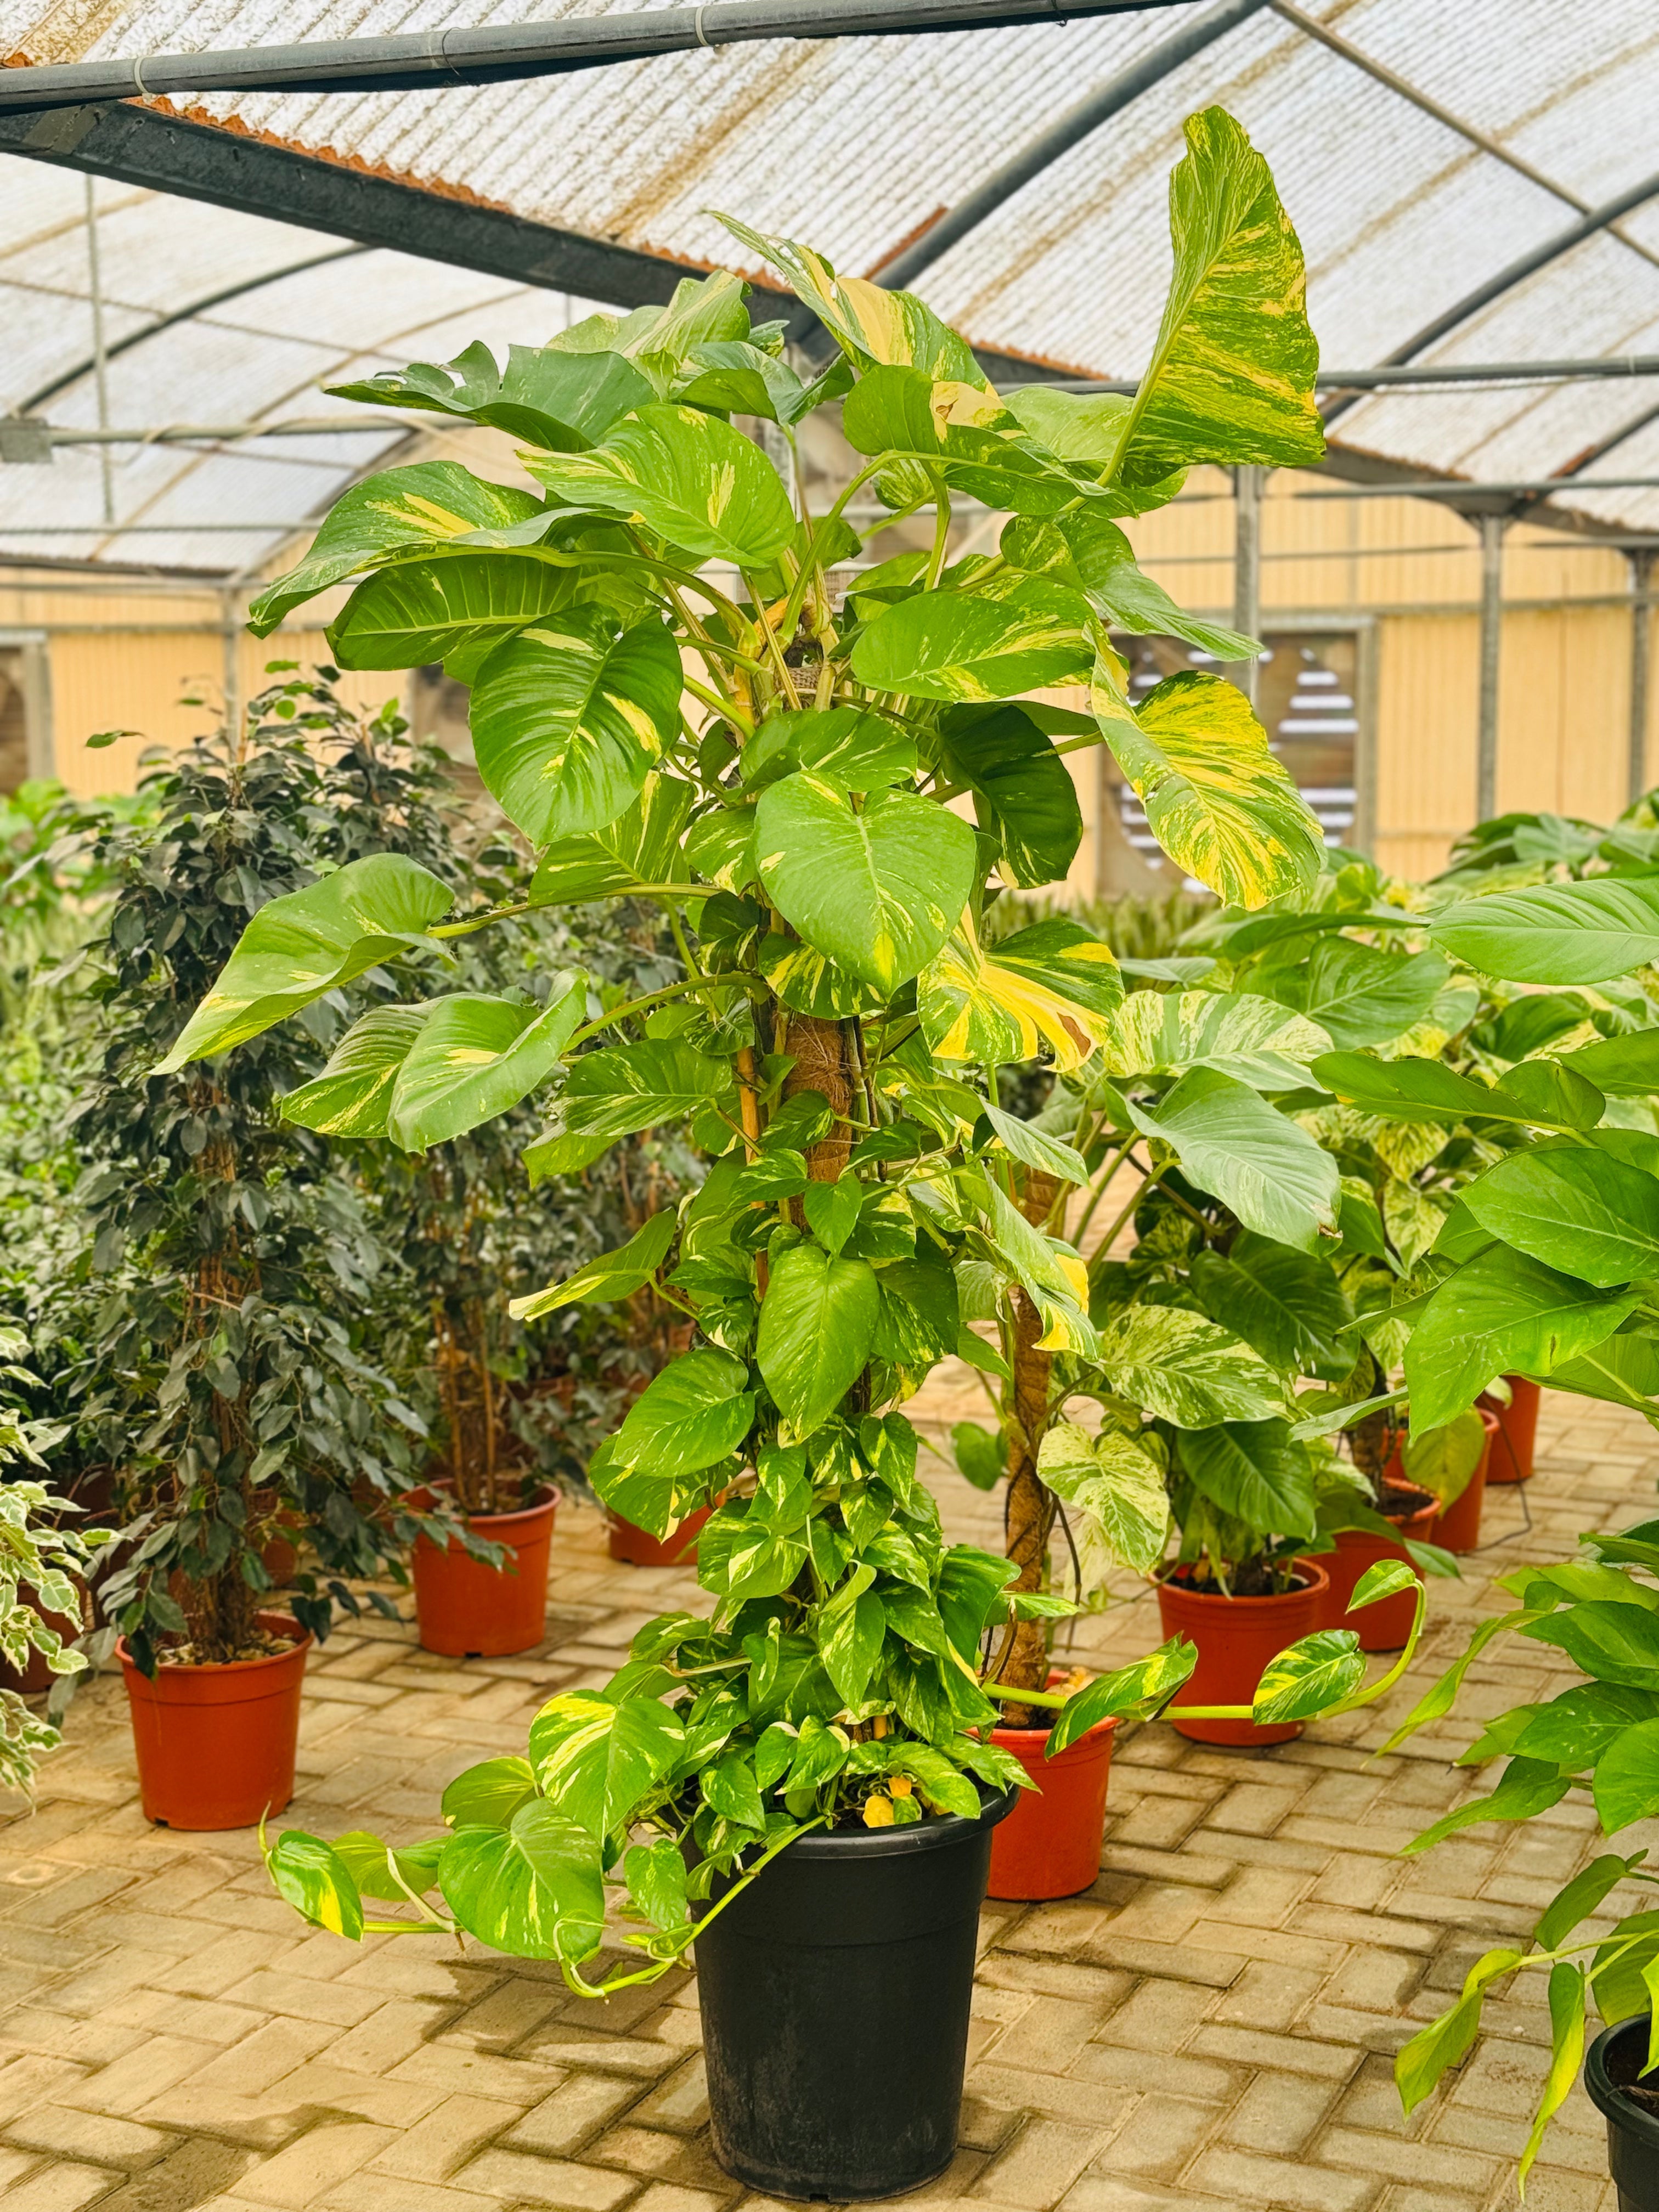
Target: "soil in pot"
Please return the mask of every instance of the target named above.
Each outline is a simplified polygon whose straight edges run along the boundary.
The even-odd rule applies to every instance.
[[[1478,1402],[1483,1412],[1490,1410],[1497,1419],[1498,1432],[1492,1443],[1486,1479],[1492,1485],[1526,1481],[1534,1472],[1536,1428],[1541,1397],[1540,1383],[1513,1376],[1503,1378],[1512,1394],[1508,1406],[1484,1395]]]
[[[657,1538],[606,1509],[609,1555],[615,1560],[640,1566],[696,1566],[697,1535],[712,1509],[706,1506],[695,1511],[664,1538]]]
[[[1417,1601],[1410,1590],[1380,1601],[1350,1617],[1347,1608],[1356,1586],[1370,1567],[1384,1559],[1399,1559],[1417,1571],[1403,1540],[1426,1541],[1440,1508],[1431,1494],[1407,1485],[1386,1490],[1382,1516],[1400,1529],[1401,1540],[1394,1542],[1361,1529],[1338,1533],[1334,1552],[1317,1555],[1328,1584],[1316,1625],[1321,1629],[1348,1627],[1358,1634],[1360,1650],[1368,1653],[1401,1650],[1409,1638]]]
[[[1489,1468],[1498,1426],[1496,1413],[1484,1407],[1478,1408],[1486,1432],[1486,1445],[1477,1467],[1460,1496],[1439,1512],[1431,1526],[1429,1540],[1456,1555],[1467,1554],[1479,1549],[1485,1492],[1489,1477]]]
[[[146,1819],[172,1828],[201,1831],[246,1827],[286,1807],[293,1793],[302,1680],[312,1637],[286,1615],[261,1613],[258,1617],[263,1648],[224,1664],[192,1664],[165,1654],[154,1679],[147,1679],[133,1663],[124,1639],[118,1646],[131,1712],[143,1808]]]
[[[544,1640],[550,1540],[558,1496],[544,1487],[530,1504],[516,1510],[465,1515],[471,1533],[505,1549],[508,1557],[499,1570],[471,1556],[456,1538],[443,1550],[422,1534],[416,1539],[412,1559],[420,1645],[433,1653],[468,1657],[510,1656],[532,1649]]]
[[[1000,1900],[1039,1901],[1075,1895],[1092,1887],[1099,1873],[1115,1720],[1109,1718],[1097,1724],[1051,1760],[1045,1753],[1053,1723],[1025,1728],[995,1727],[992,1741],[1019,1759],[1037,1787],[1020,1791],[1013,1810],[994,1831],[988,1896]],[[1051,1669],[1047,1685],[1051,1690],[1066,1686],[1066,1676]]]
[[[805,1836],[789,1847],[697,1937],[695,1948],[715,2154],[725,2170],[752,2188],[779,2197],[851,2201],[892,2196],[920,2187],[945,2170],[956,2153],[980,1905],[985,1893],[994,1825],[1012,1808],[1012,1791],[990,1800],[978,1820],[935,1817],[908,1826]]]
[[[1176,1701],[1181,1705],[1249,1705],[1270,1659],[1318,1626],[1328,1581],[1321,1563],[1308,1559],[1296,1562],[1294,1588],[1279,1595],[1240,1597],[1190,1587],[1190,1570],[1180,1569],[1158,1584],[1159,1607],[1164,1639],[1183,1634],[1198,1647],[1198,1665]],[[1175,1719],[1171,1724],[1188,1740],[1217,1745],[1261,1746],[1291,1741],[1304,1731],[1300,1722],[1261,1726],[1245,1720]]]
[[[1620,2212],[1651,2212],[1659,2203],[1659,2073],[1641,2080],[1641,2070],[1646,2060],[1650,2026],[1650,2015],[1643,2014],[1605,2028],[1591,2045],[1585,2061],[1585,2089],[1607,2121],[1609,2172],[1617,2188]]]

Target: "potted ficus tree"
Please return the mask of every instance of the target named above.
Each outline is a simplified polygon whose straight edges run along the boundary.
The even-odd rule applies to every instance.
[[[602,1992],[662,1974],[696,1938],[717,2154],[739,2179],[781,2195],[866,2197],[917,2186],[953,2152],[977,1917],[994,1828],[1029,1777],[992,1739],[998,1698],[1066,1702],[994,1679],[1009,1626],[1062,1608],[999,1557],[944,1542],[901,1402],[961,1339],[964,1266],[1030,1303],[1042,1349],[1095,1356],[1081,1262],[1020,1210],[1008,1133],[986,1115],[990,1070],[1037,1048],[1042,1028],[1097,1040],[1116,986],[1111,951],[1079,927],[1037,925],[986,949],[978,924],[989,880],[1020,883],[1051,810],[1073,804],[1065,761],[1021,691],[1087,678],[1094,717],[1078,741],[1112,745],[1176,865],[1259,904],[1314,871],[1319,832],[1239,691],[1217,677],[1183,673],[1131,706],[1107,623],[1145,621],[1146,588],[1119,521],[1171,495],[1189,462],[1304,462],[1322,450],[1299,250],[1261,159],[1228,116],[1194,117],[1171,190],[1176,278],[1136,398],[992,391],[969,349],[916,299],[841,276],[817,253],[732,224],[747,252],[781,270],[836,343],[833,366],[805,386],[726,274],[683,284],[667,307],[592,319],[543,348],[374,380],[373,398],[496,422],[516,434],[545,501],[431,463],[349,493],[260,616],[367,568],[330,635],[343,663],[398,667],[439,659],[469,683],[478,771],[538,857],[514,899],[485,904],[410,860],[363,860],[259,913],[165,1063],[215,1060],[373,965],[577,894],[657,900],[682,945],[675,980],[594,1015],[578,973],[532,1005],[459,993],[342,1040],[330,1076],[389,1097],[388,1131],[418,1147],[546,1091],[550,1121],[524,1157],[534,1179],[574,1175],[629,1133],[683,1125],[714,1163],[695,1195],[653,1216],[610,1262],[611,1282],[654,1282],[694,1328],[691,1346],[647,1387],[591,1471],[601,1498],[653,1533],[724,1495],[701,1532],[697,1577],[714,1609],[653,1620],[610,1684],[550,1699],[522,1757],[489,1759],[450,1784],[444,1834],[410,1849],[285,1833],[268,1850],[272,1878],[303,1912],[337,1930],[466,1931],[502,1951],[556,1960],[574,1989]],[[861,466],[823,515],[804,513],[731,413],[797,424],[836,400]],[[896,517],[931,514],[932,544],[842,601],[834,572],[864,550],[848,513],[866,485]],[[1278,1716],[1355,1694],[1363,1662],[1341,1634],[1279,1663],[1264,1695]],[[1167,1702],[1192,1658],[1175,1645],[1074,1700],[1056,1734]],[[951,562],[952,500],[962,494],[1013,513],[998,555]],[[637,1963],[596,1981],[610,1880],[620,1887]],[[366,1918],[364,1896],[413,1910]],[[972,793],[979,831],[947,802]]]

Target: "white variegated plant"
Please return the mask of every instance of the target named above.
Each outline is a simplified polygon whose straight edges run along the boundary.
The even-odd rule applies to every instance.
[[[386,472],[343,498],[304,562],[257,605],[261,629],[324,587],[361,576],[330,635],[343,665],[397,670],[438,661],[468,685],[478,773],[532,848],[520,899],[490,910],[407,860],[368,860],[260,910],[169,1062],[217,1054],[373,966],[544,905],[617,898],[656,902],[678,943],[683,974],[631,1004],[605,1003],[574,974],[538,1002],[455,994],[368,1016],[285,1109],[298,1122],[420,1149],[536,1094],[549,1120],[525,1158],[532,1182],[578,1174],[621,1137],[679,1124],[713,1161],[701,1188],[618,1252],[520,1309],[655,1286],[691,1323],[691,1346],[641,1395],[591,1471],[606,1504],[658,1534],[707,1504],[697,1571],[711,1610],[653,1620],[607,1686],[556,1696],[534,1722],[526,1756],[486,1760],[444,1793],[445,1833],[411,1849],[287,1832],[268,1854],[281,1891],[318,1923],[342,1930],[463,1929],[505,1952],[556,1959],[581,1988],[617,1881],[653,1977],[684,1949],[711,1881],[758,1867],[805,1829],[972,1814],[1024,1771],[988,1741],[1011,1630],[1071,1609],[992,1553],[945,1543],[902,1405],[943,1358],[1001,1358],[969,1325],[983,1298],[1008,1337],[1083,1361],[1103,1357],[1079,1252],[1032,1215],[1031,1189],[1062,1152],[997,1109],[996,1067],[1045,1055],[1073,1075],[1100,1066],[1123,994],[1112,950],[1069,920],[1039,921],[992,943],[981,926],[993,898],[1064,878],[1082,833],[1066,750],[1109,744],[1175,865],[1248,907],[1295,891],[1320,866],[1320,832],[1237,690],[1217,676],[1182,673],[1132,706],[1112,631],[1176,630],[1233,659],[1258,648],[1186,617],[1137,568],[1123,523],[1172,496],[1192,464],[1301,464],[1322,450],[1299,250],[1264,162],[1228,115],[1195,116],[1172,188],[1175,276],[1151,364],[1134,398],[993,389],[968,345],[915,298],[838,275],[819,254],[730,224],[747,254],[781,270],[833,341],[833,362],[807,382],[783,356],[781,327],[751,328],[738,276],[685,282],[667,307],[592,319],[500,367],[482,349],[352,386],[350,396],[489,423],[514,435],[544,499],[437,461]],[[1273,1185],[1296,1145],[1297,1218],[1322,1201],[1318,1150],[1243,1080],[1212,1070],[1178,1083],[1144,1115],[1173,1154]],[[790,449],[807,414],[832,405],[860,461],[833,506],[814,515],[730,417],[761,416]],[[1361,1665],[1340,1639],[1274,1674],[1274,1709],[1352,1694]],[[1166,1704],[1193,1659],[1171,1649],[1093,1693],[1122,1712]],[[998,553],[951,560],[952,505],[965,498],[1011,514]],[[1154,1518],[1151,1481],[1136,1468],[1132,1489],[1098,1492],[1105,1527]],[[1020,695],[1073,682],[1091,686],[1092,714],[1062,714]],[[896,523],[920,515],[925,543],[870,563]],[[1248,1012],[1229,1035],[1245,1060],[1277,1048]],[[1053,1459],[1054,1479],[1096,1495],[1097,1473]],[[418,1917],[365,1917],[364,1899],[414,1903]],[[860,492],[885,509],[873,529],[852,527]]]

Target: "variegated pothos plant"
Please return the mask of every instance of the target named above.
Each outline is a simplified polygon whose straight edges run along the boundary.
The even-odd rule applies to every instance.
[[[1010,1628],[1068,1608],[987,1552],[945,1544],[902,1404],[945,1356],[999,1357],[964,1322],[963,1278],[990,1283],[1012,1334],[1083,1358],[1098,1349],[1078,1251],[1028,1217],[1029,1179],[1053,1165],[1043,1141],[997,1107],[997,1066],[1046,1054],[1070,1071],[1096,1057],[1122,991],[1111,948],[1062,918],[987,943],[980,921],[992,897],[1064,878],[1082,830],[1066,751],[1110,744],[1170,858],[1233,902],[1255,907],[1311,879],[1321,834],[1238,690],[1216,675],[1182,673],[1132,707],[1112,630],[1176,632],[1234,659],[1257,648],[1186,616],[1137,566],[1123,523],[1172,496],[1192,464],[1301,464],[1322,450],[1299,248],[1262,159],[1228,115],[1195,116],[1171,187],[1175,277],[1147,370],[1133,398],[991,386],[969,346],[916,298],[837,275],[820,254],[730,223],[744,251],[782,272],[835,343],[830,365],[804,382],[774,327],[751,328],[738,276],[684,283],[667,307],[592,319],[500,368],[484,349],[350,387],[349,396],[489,423],[514,434],[544,498],[435,462],[387,471],[343,497],[304,562],[257,604],[256,628],[332,584],[362,575],[329,635],[343,665],[399,669],[437,661],[469,685],[478,772],[533,852],[520,898],[490,910],[405,860],[369,858],[259,913],[171,1061],[222,1053],[374,965],[550,902],[654,900],[680,946],[679,980],[628,1004],[606,1003],[574,971],[539,1000],[455,994],[368,1016],[284,1109],[295,1121],[423,1148],[542,1092],[549,1122],[524,1157],[532,1182],[579,1174],[622,1135],[681,1122],[713,1161],[696,1195],[523,1310],[656,1285],[693,1324],[692,1346],[646,1390],[591,1470],[606,1503],[658,1534],[709,1503],[697,1569],[712,1610],[655,1620],[605,1687],[556,1696],[534,1721],[526,1757],[488,1759],[444,1793],[445,1833],[412,1848],[285,1833],[268,1854],[278,1887],[312,1919],[338,1930],[464,1929],[504,1952],[559,1959],[576,1984],[602,1942],[607,1881],[620,1881],[653,1976],[683,1949],[712,1881],[760,1865],[805,1828],[971,1814],[1024,1772],[988,1741]],[[834,405],[860,464],[822,515],[729,418],[775,422],[787,447],[811,410]],[[1167,1702],[1192,1662],[1175,1650],[1142,1663],[1059,1726]],[[1305,1709],[1354,1687],[1358,1661],[1325,1650],[1279,1668],[1265,1693]],[[951,561],[952,506],[966,497],[1011,514],[998,553]],[[1092,712],[1064,714],[1023,695],[1086,683]],[[918,515],[926,542],[872,564],[872,544]],[[848,515],[868,489],[885,514],[861,533]],[[397,1899],[418,1917],[365,1918],[364,1899]]]

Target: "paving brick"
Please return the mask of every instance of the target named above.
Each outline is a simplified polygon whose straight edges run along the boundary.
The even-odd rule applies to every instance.
[[[1213,2106],[1186,2101],[1172,2095],[1152,2093],[1142,2098],[1094,2163],[1110,2171],[1158,2180],[1173,2180],[1215,2130],[1217,2117]]]
[[[277,2208],[277,2212],[300,2212],[331,2191],[389,2146],[396,2131],[358,2120],[315,2127],[238,2182],[235,2193],[257,2203]]]
[[[578,2073],[520,2118],[503,2140],[514,2148],[548,2153],[567,2153],[579,2148],[639,2097],[638,2083],[628,2079]],[[666,2115],[660,2112],[651,2115],[660,2124],[672,2124]],[[700,2085],[696,2102],[706,2106],[706,2089]],[[681,2083],[683,2075],[676,2075],[672,2082]]]
[[[106,2113],[83,2111],[63,2106],[45,2105],[10,2122],[5,2130],[9,2142],[33,2151],[125,2168],[139,2167],[155,2163],[178,2143],[174,2135]]]
[[[1375,2203],[1384,2185],[1382,2177],[1352,2175],[1305,2164],[1267,2157],[1216,2145],[1204,2152],[1195,2162],[1190,2177],[1199,2186],[1231,2201],[1268,2205],[1276,2212],[1363,2212]]]
[[[444,2180],[469,2156],[512,2127],[521,2118],[518,2106],[471,2095],[459,2094],[448,2097],[411,2129],[394,2132],[392,2142],[373,2159],[374,2171],[420,2180]]]
[[[1049,2118],[1034,2118],[992,2161],[973,2186],[970,2194],[1034,2212],[1055,2203],[1104,2146],[1101,2132]]]
[[[1103,2005],[1076,2002],[1054,1996],[1039,1996],[1025,2000],[1018,2016],[995,2038],[994,2057],[998,2064],[1029,2068],[1048,2073],[1062,2072],[1103,2021],[1108,2008]]]
[[[1149,1979],[1143,1982],[1096,2030],[1098,2040],[1149,2051],[1173,2051],[1182,2046],[1217,2002],[1213,1993],[1204,1986]]]
[[[456,2176],[457,2186],[513,2201],[559,2208],[557,2212],[608,2212],[635,2191],[637,2180],[624,2173],[503,2149],[492,2149],[471,2160]]]

